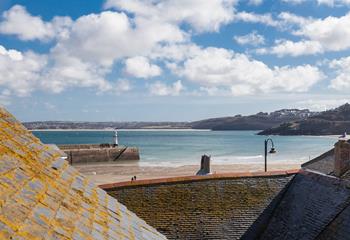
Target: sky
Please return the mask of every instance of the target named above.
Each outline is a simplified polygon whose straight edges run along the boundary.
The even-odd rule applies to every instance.
[[[253,114],[261,111],[268,112],[284,108],[307,108],[317,111],[333,108],[350,101],[350,0],[149,0],[24,0],[18,1],[0,0],[0,103],[22,121],[51,120],[88,121],[190,121],[213,117],[230,116],[238,114]]]

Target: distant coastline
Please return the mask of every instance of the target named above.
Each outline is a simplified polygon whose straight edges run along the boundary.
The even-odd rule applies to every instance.
[[[259,113],[247,116],[239,115],[224,117],[206,119],[198,121],[172,122],[168,121],[156,122],[135,121],[121,122],[115,122],[111,121],[101,122],[75,121],[46,121],[24,122],[24,126],[31,130],[40,131],[46,131],[50,130],[59,131],[112,131],[109,129],[122,129],[126,131],[131,131],[131,129],[138,131],[153,131],[157,130],[164,131],[193,131],[197,130],[202,131],[208,131],[208,129],[215,131],[246,130],[260,131],[274,127],[286,122],[301,120],[317,114],[306,109],[299,110],[297,109],[282,109],[269,113],[259,112]]]
[[[196,132],[207,131],[213,131],[210,129],[203,129],[179,128],[178,129],[174,128],[163,129],[159,128],[142,128],[138,129],[116,129],[119,131],[192,131]],[[28,131],[38,131],[36,132],[43,131],[49,131],[53,132],[58,131],[104,131],[102,132],[107,131],[105,132],[111,131],[115,131],[115,129],[114,128],[110,128],[108,129],[31,129]]]
[[[237,115],[230,117],[224,117],[207,119],[193,122],[85,122],[63,121],[49,121],[23,122],[24,126],[33,131],[112,131],[115,129],[120,129],[120,131],[209,131],[209,129],[213,131],[223,131],[240,130],[259,131],[256,135],[302,136],[336,136],[342,134],[350,129],[350,104],[345,104],[337,108],[322,112],[312,112],[307,109],[283,109],[268,113],[260,112],[256,114],[247,116]]]

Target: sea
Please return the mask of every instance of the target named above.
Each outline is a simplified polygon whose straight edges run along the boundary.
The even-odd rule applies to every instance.
[[[177,166],[199,164],[202,154],[210,155],[212,164],[252,163],[263,163],[264,159],[264,140],[268,137],[256,135],[258,131],[229,131],[183,130],[122,130],[118,132],[119,145],[134,146],[139,147],[140,153],[140,160],[139,164],[145,166],[166,166],[173,167]],[[277,153],[268,155],[268,161],[275,163],[296,163],[300,164],[316,157],[332,148],[334,144],[337,140],[337,136],[270,136],[274,143]],[[112,143],[114,132],[105,130],[102,131],[94,130],[83,131],[79,130],[45,131],[32,131],[42,142],[50,144],[87,144]],[[272,147],[269,141],[269,149]]]

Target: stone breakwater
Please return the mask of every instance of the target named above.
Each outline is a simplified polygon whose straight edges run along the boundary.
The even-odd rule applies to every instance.
[[[75,144],[71,145],[57,145],[60,150],[64,151],[67,156],[67,161],[71,164],[97,163],[102,162],[127,161],[131,160],[136,161],[140,159],[139,151],[137,147],[118,146],[110,144]]]

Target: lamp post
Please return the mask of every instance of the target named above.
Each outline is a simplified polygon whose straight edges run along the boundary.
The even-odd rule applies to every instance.
[[[266,139],[265,139],[264,143],[265,149],[265,172],[267,172],[267,146],[269,141],[270,141],[272,146],[269,152],[271,154],[276,153],[276,149],[275,151],[273,140],[270,138]]]

